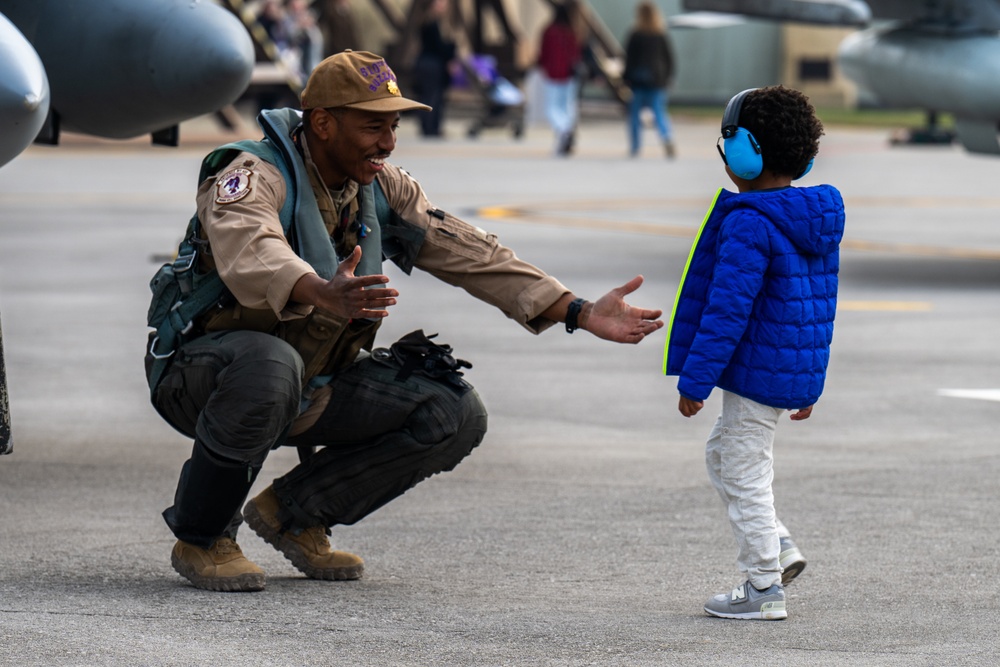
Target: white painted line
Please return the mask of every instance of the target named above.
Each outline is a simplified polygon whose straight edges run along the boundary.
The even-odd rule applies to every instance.
[[[950,397],[961,398],[996,401],[1000,402],[1000,389],[942,389],[938,391],[938,395]]]

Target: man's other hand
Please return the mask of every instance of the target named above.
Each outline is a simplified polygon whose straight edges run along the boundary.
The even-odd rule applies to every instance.
[[[387,317],[389,313],[385,308],[396,304],[397,290],[373,286],[388,284],[389,278],[385,275],[354,276],[354,272],[360,262],[362,250],[356,246],[351,255],[340,262],[332,279],[328,282],[315,274],[306,275],[298,281],[293,289],[292,297],[296,302],[309,304],[340,317],[350,318],[378,319]]]

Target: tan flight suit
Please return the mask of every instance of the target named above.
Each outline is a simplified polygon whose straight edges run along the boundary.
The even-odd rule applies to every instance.
[[[173,505],[164,511],[164,518],[178,539],[207,548],[222,533],[234,539],[241,519],[239,509],[271,449],[285,444],[311,454],[271,484],[281,506],[278,520],[294,529],[355,523],[430,476],[453,468],[481,442],[487,430],[487,411],[474,387],[460,378],[460,387],[425,370],[404,375],[405,366],[379,355],[360,356],[360,350],[371,350],[380,320],[348,319],[289,300],[297,281],[315,271],[303,257],[311,257],[324,275],[335,270],[334,256],[325,245],[329,233],[338,257],[346,257],[359,242],[363,251],[357,274],[380,273],[383,254],[407,273],[416,266],[498,308],[534,334],[555,323],[540,315],[569,291],[558,281],[518,258],[492,235],[438,210],[428,200],[416,180],[388,163],[377,177],[392,214],[376,215],[380,204],[354,182],[337,194],[327,190],[303,145],[304,181],[295,186],[310,188],[319,211],[301,211],[292,221],[293,236],[303,220],[310,245],[292,249],[279,217],[289,195],[282,170],[245,151],[200,184],[196,205],[204,244],[198,254],[201,270],[215,269],[231,293],[193,323],[154,392],[153,405],[169,424],[194,440],[191,458],[183,465]],[[281,150],[296,150],[287,109],[262,114],[262,128],[283,144]],[[295,204],[310,206],[308,192],[298,191]],[[362,238],[358,223],[367,221],[370,232]]]
[[[337,370],[352,361],[361,347],[370,347],[377,327],[364,323],[361,330],[353,333],[346,322],[289,300],[295,283],[314,269],[293,251],[282,229],[278,214],[286,197],[286,185],[279,169],[250,153],[241,153],[227,166],[201,184],[197,198],[198,215],[210,243],[211,261],[238,302],[230,311],[213,313],[202,322],[206,331],[245,328],[274,332],[301,351],[295,332],[284,335],[288,325],[319,317],[326,328],[341,328],[338,345],[321,360],[305,359],[307,377]],[[533,333],[538,333],[555,323],[539,315],[568,291],[559,281],[516,257],[513,251],[499,244],[496,236],[438,210],[427,198],[419,184],[402,169],[387,163],[377,178],[393,211],[404,221],[425,231],[424,241],[412,264],[453,285],[461,287],[477,298],[496,307]],[[320,184],[318,172],[307,159],[319,207],[331,234],[341,221],[343,213],[356,214],[358,185],[350,180],[337,200]],[[222,203],[216,177],[235,168],[250,170],[248,192],[236,200]],[[310,407],[292,426],[292,436],[309,428],[329,401],[329,392],[318,390]]]

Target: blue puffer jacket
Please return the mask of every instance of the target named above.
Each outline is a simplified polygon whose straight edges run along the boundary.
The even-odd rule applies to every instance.
[[[830,352],[838,286],[839,248],[845,225],[844,203],[838,189],[827,185],[738,193],[719,190],[692,248],[677,295],[667,337],[664,371],[667,375],[679,375],[678,391],[687,398],[703,402],[715,386],[772,407],[794,409],[812,406],[822,393]]]

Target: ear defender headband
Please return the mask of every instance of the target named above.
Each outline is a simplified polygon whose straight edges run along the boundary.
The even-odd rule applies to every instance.
[[[753,134],[738,124],[743,103],[746,97],[758,88],[750,88],[735,95],[728,103],[723,116],[721,129],[723,148],[717,147],[724,162],[737,177],[746,180],[753,180],[763,172],[763,159],[760,146]],[[795,179],[802,178],[811,170],[813,163],[811,158],[805,169]]]
[[[724,162],[737,177],[747,180],[752,180],[759,176],[763,169],[763,160],[759,143],[749,131],[739,126],[739,117],[743,102],[747,95],[757,89],[753,88],[742,91],[735,96],[728,103],[723,116],[721,130],[724,150],[719,150]]]

